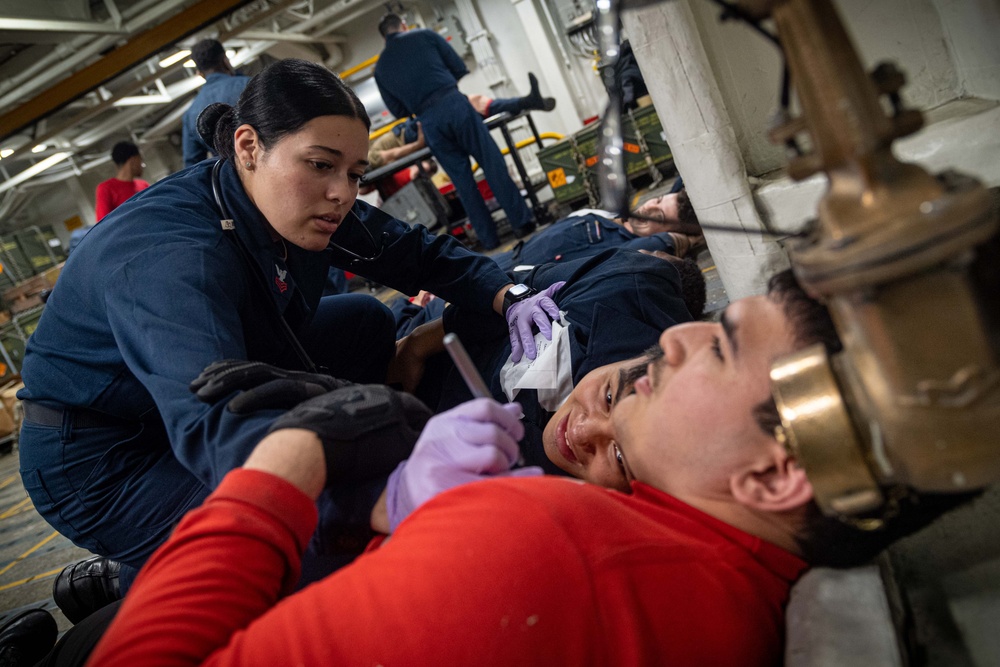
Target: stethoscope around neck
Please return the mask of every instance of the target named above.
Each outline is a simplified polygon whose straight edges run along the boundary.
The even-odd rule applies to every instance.
[[[222,201],[221,190],[219,183],[219,173],[224,160],[219,160],[213,165],[212,176],[212,185],[213,195],[220,214],[220,224],[226,236],[232,239],[250,274],[253,278],[267,303],[271,304],[273,313],[277,319],[282,334],[306,371],[316,373],[318,369],[286,320],[272,294],[271,288],[254,257],[236,231],[234,219],[230,217],[228,211]]]
[[[351,263],[356,264],[360,262],[373,262],[379,259],[383,253],[389,238],[388,232],[383,231],[378,241],[361,219],[357,216],[352,207],[347,214],[354,216],[370,243],[374,251],[372,255],[367,257],[358,254],[330,240],[328,247],[344,254],[351,258]],[[211,179],[213,196],[220,214],[220,224],[223,230],[229,232],[235,232],[235,222],[224,205],[221,194],[220,177],[221,168],[225,160],[218,160],[213,166]],[[233,234],[239,245],[246,249],[237,235]]]

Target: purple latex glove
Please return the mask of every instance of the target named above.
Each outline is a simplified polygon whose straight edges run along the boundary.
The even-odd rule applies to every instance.
[[[523,301],[513,304],[507,311],[506,315],[511,343],[511,357],[514,363],[520,362],[523,352],[529,359],[534,360],[537,354],[532,327],[533,322],[547,339],[551,340],[552,332],[551,321],[559,319],[559,309],[551,297],[564,285],[565,280],[553,284],[543,291]]]
[[[386,492],[388,518],[391,532],[415,509],[439,493],[466,483],[497,477],[518,477],[543,475],[541,468],[533,467],[510,470],[521,454],[517,443],[524,435],[524,428],[519,419],[522,409],[515,403],[501,405],[492,399],[480,398],[465,403],[431,418],[424,428],[409,459],[400,464],[389,477]]]

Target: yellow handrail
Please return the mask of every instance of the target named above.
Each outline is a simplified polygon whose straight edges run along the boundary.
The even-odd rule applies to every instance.
[[[340,79],[344,79],[378,62],[379,56],[378,54],[359,64],[349,68],[339,74]]]
[[[394,121],[389,124],[378,129],[370,133],[369,139],[372,141],[387,133],[397,126],[406,122],[409,118],[402,118]]]
[[[542,133],[539,136],[540,139],[547,139],[562,140],[564,135],[552,132]],[[535,137],[530,137],[514,144],[516,149],[520,149],[531,144],[535,143]],[[478,163],[473,163],[472,172],[475,173],[479,168]],[[505,155],[509,154],[509,148],[503,148],[500,154]]]
[[[358,72],[376,64],[379,59],[379,55],[376,55],[358,64],[345,70],[338,75],[341,79],[345,79]],[[387,133],[400,124],[408,120],[405,118],[398,119],[387,125],[370,133],[369,140],[372,141]]]

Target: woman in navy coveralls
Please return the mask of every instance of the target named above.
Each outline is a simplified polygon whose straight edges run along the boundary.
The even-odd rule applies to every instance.
[[[271,409],[243,416],[228,412],[225,400],[209,406],[190,393],[187,386],[209,363],[224,359],[253,359],[293,370],[303,368],[275,311],[280,311],[312,359],[332,375],[360,382],[382,382],[394,351],[394,324],[388,309],[369,295],[320,296],[331,264],[412,295],[423,289],[494,318],[509,280],[490,259],[470,252],[450,237],[434,237],[421,227],[412,228],[355,199],[367,153],[369,119],[358,98],[324,67],[290,59],[272,65],[250,82],[235,109],[221,104],[207,109],[201,122],[224,160],[215,177],[222,208],[213,194],[213,159],[170,176],[127,201],[91,231],[68,261],[28,345],[23,367],[25,418],[20,441],[21,475],[36,509],[54,528],[80,546],[123,563],[122,580],[126,584],[183,514],[200,503],[228,471],[240,465],[280,412]],[[233,219],[236,230],[224,231],[222,219]],[[242,256],[233,233],[249,252]]]

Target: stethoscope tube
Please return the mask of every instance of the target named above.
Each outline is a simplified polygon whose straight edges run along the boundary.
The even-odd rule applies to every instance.
[[[220,214],[220,225],[226,235],[233,240],[248,269],[263,292],[266,299],[272,306],[286,340],[293,350],[306,371],[316,373],[318,369],[286,320],[272,296],[271,290],[266,278],[261,272],[252,254],[238,234],[234,219],[230,217],[222,199],[219,178],[221,167],[225,160],[218,160],[212,168],[212,189],[214,198]]]

